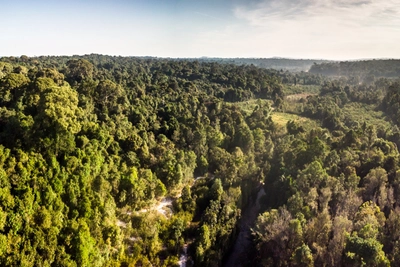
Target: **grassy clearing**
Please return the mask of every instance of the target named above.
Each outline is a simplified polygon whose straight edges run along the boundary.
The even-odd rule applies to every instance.
[[[272,108],[271,118],[276,125],[280,128],[282,133],[286,131],[286,125],[288,121],[292,120],[298,122],[305,127],[316,127],[320,125],[314,120],[291,113],[279,112],[276,111]],[[230,104],[236,106],[240,108],[245,114],[249,115],[253,112],[257,105],[263,105],[268,103],[271,107],[273,103],[272,100],[256,99],[246,101],[233,103]]]
[[[360,103],[354,103],[354,102],[345,105],[342,110],[347,118],[351,118],[352,121],[360,123],[360,124],[366,122],[367,124],[374,125],[378,128],[389,128],[393,125],[385,116],[384,112],[377,110],[376,105],[371,105]]]
[[[317,122],[305,117],[300,116],[295,114],[279,112],[273,112],[271,116],[272,116],[273,123],[274,121],[278,126],[282,127],[286,127],[287,122],[291,120],[298,122],[302,125],[306,127],[310,126],[311,127],[316,127],[318,126]]]
[[[286,95],[285,98],[285,100],[294,102],[299,101],[302,99],[306,99],[308,96],[312,96],[317,94],[305,93],[300,93],[298,94]]]
[[[272,108],[273,102],[272,100],[260,99],[251,99],[251,100],[240,102],[230,103],[230,105],[234,105],[238,107],[242,110],[248,115],[249,115],[253,112],[256,107],[256,106],[268,104],[269,104]]]
[[[291,85],[285,84],[283,90],[283,91],[285,95],[300,94],[304,94],[302,93],[309,94],[319,94],[321,86],[317,85],[303,85],[299,84],[295,85]]]

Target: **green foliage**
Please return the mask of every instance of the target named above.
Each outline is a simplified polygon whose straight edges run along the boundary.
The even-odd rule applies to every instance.
[[[176,266],[184,247],[188,247],[188,261],[197,266],[220,266],[229,255],[238,233],[253,228],[253,246],[247,246],[252,265],[300,266],[383,265],[399,263],[399,223],[400,183],[398,150],[400,130],[388,122],[386,115],[397,124],[398,85],[390,80],[369,77],[366,85],[353,77],[331,80],[305,72],[295,73],[263,69],[249,65],[221,64],[214,61],[173,60],[145,58],[130,58],[90,55],[81,57],[1,58],[0,67],[0,266]],[[253,225],[243,216],[249,211],[260,214]],[[285,97],[284,93],[304,93],[300,95]]]
[[[311,250],[307,245],[303,244],[303,245],[297,248],[296,249],[291,258],[295,266],[302,266],[306,267],[310,266],[314,266],[314,261],[313,259]]]
[[[374,79],[370,77],[380,76],[381,77],[398,77],[400,73],[400,65],[399,60],[366,60],[362,61],[355,61],[333,62],[326,62],[312,65],[309,71],[310,73],[327,75],[330,76],[361,76],[362,79],[369,81]]]
[[[68,132],[74,134],[79,133],[81,125],[78,120],[82,115],[82,111],[78,106],[78,96],[76,92],[68,86],[64,86],[62,87],[51,87],[46,89],[40,96],[40,100],[37,107],[38,110],[38,114],[35,120],[38,124],[37,128],[45,128],[54,129],[58,133]]]
[[[346,251],[346,255],[349,259],[357,264],[365,265],[370,266],[390,266],[390,263],[382,250],[383,245],[376,240],[371,238],[365,239],[361,238],[357,236],[349,236],[347,242],[345,250]]]

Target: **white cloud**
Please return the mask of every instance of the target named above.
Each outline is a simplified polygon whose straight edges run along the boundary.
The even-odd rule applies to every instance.
[[[396,45],[400,42],[400,1],[396,0],[371,1],[359,0],[304,0],[300,1],[282,0],[267,0],[246,6],[236,6],[233,11],[236,17],[245,21],[253,30],[253,35],[265,45],[265,49],[272,51],[278,55],[300,57],[326,57],[342,59],[351,58],[384,57],[400,57],[400,52]]]

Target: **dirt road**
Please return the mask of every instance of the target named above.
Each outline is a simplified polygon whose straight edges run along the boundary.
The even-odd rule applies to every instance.
[[[256,220],[260,210],[260,206],[259,202],[260,198],[266,194],[262,186],[257,195],[256,201],[254,203],[250,203],[247,208],[242,214],[242,217],[240,225],[240,231],[234,246],[225,265],[223,266],[228,267],[247,266],[247,259],[246,254],[251,244],[251,227],[253,227],[255,220]]]

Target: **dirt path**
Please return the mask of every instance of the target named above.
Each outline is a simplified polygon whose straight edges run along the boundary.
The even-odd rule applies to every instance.
[[[187,254],[188,244],[185,244],[183,248],[183,253],[180,254],[180,258],[178,263],[180,267],[186,267],[187,259]]]
[[[257,195],[257,199],[256,199],[255,203],[250,203],[246,210],[242,213],[242,219],[240,223],[240,231],[233,248],[225,265],[224,266],[226,267],[245,266],[246,257],[246,253],[249,248],[251,244],[251,231],[250,229],[253,225],[259,213],[260,207],[259,201],[261,197],[265,195],[265,192],[262,186]]]
[[[162,215],[167,216],[168,213],[171,212],[172,203],[172,199],[167,197],[168,198],[164,198],[159,202],[155,205],[153,205],[146,209],[143,209],[136,212],[140,213],[144,213],[150,211],[155,211]]]

